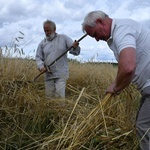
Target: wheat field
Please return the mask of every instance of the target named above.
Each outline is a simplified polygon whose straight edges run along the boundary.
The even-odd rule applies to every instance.
[[[0,60],[0,133],[0,149],[3,150],[137,150],[139,144],[136,138],[135,127],[135,123],[136,113],[138,108],[140,96],[134,85],[131,85],[127,88],[118,96],[114,96],[109,94],[105,95],[105,89],[113,82],[118,67],[111,64],[91,63],[82,63],[74,61],[69,61],[70,76],[67,82],[66,93],[66,100],[58,99],[53,99],[49,100],[45,98],[44,87],[44,77],[42,74],[34,83],[33,81],[34,77],[39,73],[36,67],[35,61],[31,59],[25,59],[1,57]]]

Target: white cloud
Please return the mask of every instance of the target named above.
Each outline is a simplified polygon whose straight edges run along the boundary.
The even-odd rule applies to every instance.
[[[24,48],[26,55],[31,55],[33,58],[35,54],[34,50],[37,48],[39,42],[43,39],[44,35],[42,24],[46,19],[50,19],[56,22],[57,28],[57,32],[65,34],[71,37],[73,40],[78,39],[84,34],[82,31],[81,25],[83,21],[84,16],[89,12],[95,10],[101,10],[107,13],[110,17],[115,18],[131,18],[136,20],[150,27],[150,1],[136,0],[121,1],[119,0],[101,0],[97,1],[91,0],[92,1],[86,0],[54,0],[56,1],[50,0],[8,0],[10,1],[1,0],[0,3],[0,47],[10,44],[14,41],[16,37],[20,35],[19,31],[24,32],[24,39],[20,40],[18,44],[22,48]],[[115,59],[112,52],[108,47],[105,42],[96,42],[93,38],[87,37],[81,41],[80,44],[82,50],[80,56],[74,58],[85,60],[95,59],[95,61],[100,60],[113,60]],[[73,56],[68,55],[72,58]]]

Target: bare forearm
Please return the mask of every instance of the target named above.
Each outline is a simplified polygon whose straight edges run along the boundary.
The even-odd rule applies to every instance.
[[[117,75],[114,85],[114,89],[117,91],[121,91],[122,90],[129,85],[132,81],[133,76],[134,74],[134,70],[133,72],[121,74],[121,73]]]
[[[136,66],[136,60],[135,49],[133,48],[129,48],[125,49],[120,53],[118,66],[118,70],[116,80],[114,85],[114,89],[117,91],[121,91],[122,90],[131,83],[132,80],[135,72]]]

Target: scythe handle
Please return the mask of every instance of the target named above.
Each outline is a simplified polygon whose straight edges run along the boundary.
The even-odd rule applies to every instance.
[[[64,55],[72,48],[74,47],[72,46],[70,47],[63,53],[58,57],[49,65],[48,64],[48,68],[52,65],[57,61]],[[44,70],[37,75],[33,80],[35,82],[36,79],[41,75],[47,71],[47,69]],[[76,41],[79,42],[88,35],[86,34],[84,35],[79,39]]]
[[[33,82],[35,82],[37,78],[41,76],[41,75],[47,71],[47,69],[44,70],[37,75],[33,80]]]

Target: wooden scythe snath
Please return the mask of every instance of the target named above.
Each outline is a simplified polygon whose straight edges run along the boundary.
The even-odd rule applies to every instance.
[[[58,57],[50,64],[48,65],[46,69],[39,73],[33,80],[35,82],[38,77],[40,77],[40,75],[41,75],[47,71],[47,68],[51,68],[49,67],[51,66],[56,62],[64,55],[71,49],[74,47],[72,46],[70,47],[63,53]],[[78,40],[76,41],[79,42],[88,35],[86,34],[84,35]]]

